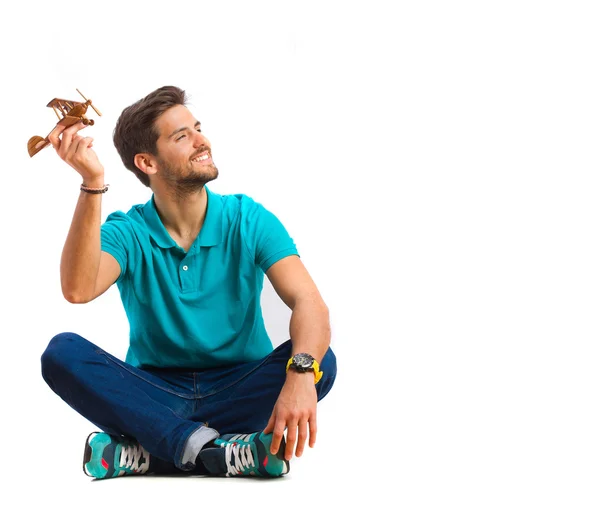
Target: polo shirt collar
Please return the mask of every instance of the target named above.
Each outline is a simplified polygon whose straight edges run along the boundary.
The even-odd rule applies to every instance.
[[[194,241],[193,246],[214,246],[222,242],[223,216],[223,204],[220,195],[212,193],[206,185],[205,187],[207,194],[207,211],[204,223],[196,240]],[[153,194],[151,198],[143,207],[144,217],[150,234],[160,248],[167,248],[178,247],[177,243],[173,240],[164,226],[157,211]]]

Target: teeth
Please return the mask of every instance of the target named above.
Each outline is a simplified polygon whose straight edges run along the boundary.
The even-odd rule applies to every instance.
[[[205,160],[209,158],[209,155],[207,154],[205,154],[199,157],[197,157],[191,160],[194,162],[197,162]]]

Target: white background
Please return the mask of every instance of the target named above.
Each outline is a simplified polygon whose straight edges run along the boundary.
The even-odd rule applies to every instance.
[[[0,220],[2,247],[2,439],[3,511],[13,522],[88,523],[132,522],[343,523],[353,518],[371,523],[434,524],[599,523],[600,460],[598,322],[600,311],[599,189],[599,17],[593,2],[569,1],[440,2],[198,2],[121,2],[111,7],[89,2],[31,2],[2,8],[0,39],[2,58]],[[80,471],[84,440],[93,427],[52,393],[41,377],[39,357],[54,334],[74,330],[119,357],[126,355],[128,327],[116,286],[90,305],[70,305],[61,296],[59,278],[60,255],[78,195],[79,177],[48,148],[30,160],[25,149],[30,135],[47,135],[56,119],[47,102],[54,97],[78,99],[77,87],[104,113],[86,133],[93,136],[111,188],[103,199],[103,215],[150,199],[150,191],[123,167],[112,143],[112,129],[122,109],[163,84],[184,88],[211,144],[220,175],[209,187],[217,193],[246,193],[275,213],[287,228],[329,307],[340,375],[333,390],[320,405],[318,445],[293,461],[290,476],[274,481],[133,477],[94,483]],[[263,303],[268,331],[275,346],[289,337],[289,312],[265,279]]]

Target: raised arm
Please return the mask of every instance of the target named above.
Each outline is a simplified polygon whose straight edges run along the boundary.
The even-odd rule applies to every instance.
[[[71,303],[83,303],[91,301],[106,291],[116,280],[120,273],[120,266],[114,257],[105,252],[101,252],[100,232],[101,228],[101,209],[102,193],[94,194],[81,191],[63,250],[60,264],[61,284],[64,297]],[[82,137],[77,133],[87,126],[80,122],[69,127],[58,125],[50,134],[48,138],[60,158],[68,164],[80,174],[84,185],[91,188],[100,188],[104,186],[104,169],[92,147],[93,137]]]

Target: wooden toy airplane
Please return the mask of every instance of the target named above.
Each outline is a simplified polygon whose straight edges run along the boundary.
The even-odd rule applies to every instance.
[[[98,116],[102,116],[98,109],[93,105],[91,100],[86,98],[78,89],[76,89],[86,102],[80,102],[56,98],[52,99],[47,105],[47,107],[52,107],[56,115],[59,120],[57,125],[61,124],[68,127],[80,121],[87,125],[94,125],[94,120],[89,119],[85,116],[87,109],[91,106]],[[50,144],[48,137],[44,138],[38,136],[34,136],[30,138],[27,144],[29,156],[32,157],[40,151]]]

